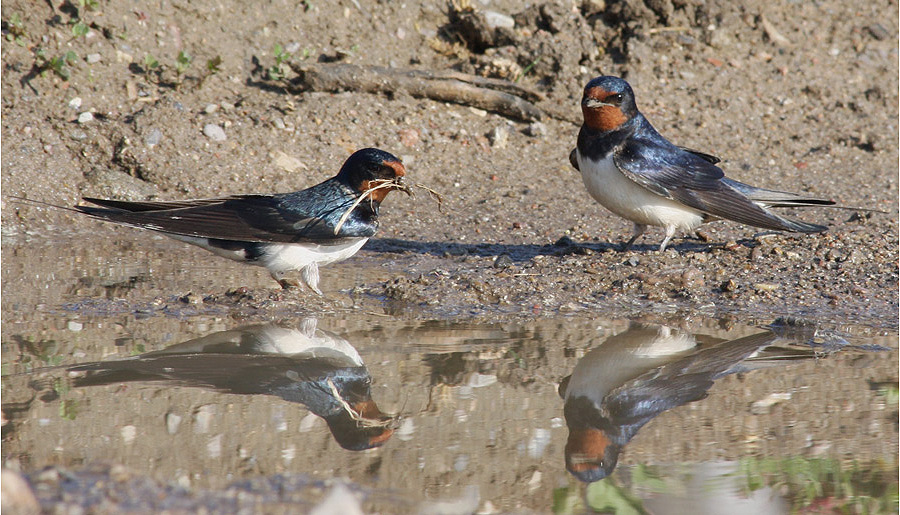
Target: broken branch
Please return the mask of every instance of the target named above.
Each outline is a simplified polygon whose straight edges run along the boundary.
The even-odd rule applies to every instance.
[[[542,99],[540,94],[508,81],[472,76],[453,71],[435,72],[416,70],[393,69],[374,66],[361,66],[339,63],[330,64],[318,63],[291,63],[291,67],[298,76],[290,82],[302,90],[338,92],[347,91],[390,94],[405,93],[416,98],[426,98],[476,107],[520,120],[535,121],[543,118],[544,112],[523,97]]]

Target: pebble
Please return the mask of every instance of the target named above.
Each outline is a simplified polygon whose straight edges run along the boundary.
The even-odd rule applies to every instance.
[[[147,146],[154,146],[160,143],[162,137],[162,133],[160,129],[156,128],[150,129],[145,137],[144,141]]]
[[[705,287],[705,281],[703,275],[698,268],[687,268],[682,274],[681,281],[684,288],[693,288],[697,289]]]
[[[511,29],[515,27],[515,22],[513,18],[505,14],[489,10],[485,10],[483,14],[486,23],[491,29],[502,28],[507,28]]]
[[[101,59],[101,55],[98,53],[87,54],[86,59],[87,63],[92,64],[98,63]]]
[[[166,425],[168,434],[176,434],[182,420],[182,417],[176,414],[172,413],[168,413],[166,416]]]
[[[547,127],[544,123],[540,122],[534,122],[526,127],[525,132],[526,135],[534,137],[544,137],[547,133]]]
[[[214,103],[210,103],[205,106],[204,111],[207,114],[211,114],[217,111],[219,107],[218,105]]]
[[[626,265],[634,267],[639,265],[640,264],[640,260],[636,257],[632,256],[627,259],[624,263]]]
[[[403,129],[398,132],[398,134],[401,144],[407,147],[414,147],[418,144],[420,140],[419,131],[415,129],[410,128],[408,129]]]
[[[203,131],[204,135],[213,140],[218,142],[225,141],[227,138],[225,133],[223,129],[219,125],[210,123],[204,126]]]
[[[79,97],[74,97],[69,101],[68,106],[73,109],[77,110],[81,108],[82,103],[82,99]]]
[[[289,155],[282,151],[276,153],[273,161],[275,165],[291,173],[296,172],[302,169],[308,169],[307,165],[306,165],[296,157]]]
[[[2,487],[2,500],[3,508],[7,510],[11,513],[19,513],[23,514],[34,513],[34,514],[41,513],[40,505],[31,487],[26,479],[20,473],[3,467],[0,483],[0,487]]]
[[[777,404],[784,401],[790,400],[792,395],[788,392],[783,393],[773,393],[766,397],[751,404],[751,414],[758,415],[770,413],[772,407]]]
[[[874,23],[866,27],[867,29],[874,38],[878,40],[884,40],[890,37],[889,31],[882,25],[878,23]]]
[[[77,120],[79,124],[84,124],[93,121],[94,117],[92,113],[90,112],[84,112],[80,114],[79,115],[77,119]]]
[[[506,147],[508,140],[508,136],[509,132],[505,126],[497,126],[490,131],[487,135],[487,137],[492,147],[495,148],[501,149]]]
[[[507,268],[513,265],[513,262],[511,258],[508,254],[502,254],[497,256],[492,264],[493,268],[501,269],[502,268]]]
[[[183,296],[179,300],[184,303],[191,305],[198,305],[203,303],[203,300],[201,296],[192,292],[190,292]]]

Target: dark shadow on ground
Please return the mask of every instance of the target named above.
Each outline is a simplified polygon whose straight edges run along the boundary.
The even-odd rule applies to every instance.
[[[369,251],[388,253],[417,253],[441,257],[458,256],[497,257],[507,255],[515,262],[525,262],[542,255],[561,256],[574,254],[583,256],[592,253],[618,252],[624,257],[635,255],[649,254],[657,250],[658,246],[654,244],[635,244],[628,253],[621,253],[622,244],[600,243],[577,243],[567,237],[563,237],[555,243],[543,245],[525,244],[462,243],[456,242],[425,242],[391,238],[371,239],[364,248]],[[709,252],[713,248],[722,245],[688,241],[684,241],[669,247],[681,253],[696,253]],[[741,240],[738,244],[752,248],[756,245],[750,240]]]

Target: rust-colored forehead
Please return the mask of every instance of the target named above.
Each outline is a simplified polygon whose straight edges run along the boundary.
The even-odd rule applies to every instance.
[[[614,92],[609,91],[599,86],[596,86],[589,88],[585,91],[584,96],[590,98],[602,101],[608,97],[614,94]]]
[[[383,164],[391,168],[395,171],[395,176],[400,177],[405,176],[406,173],[405,168],[401,162],[397,161],[391,161],[385,160]]]

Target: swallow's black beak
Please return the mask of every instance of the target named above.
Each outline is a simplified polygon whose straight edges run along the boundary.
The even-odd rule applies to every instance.
[[[398,176],[393,180],[394,188],[405,193],[410,196],[414,196],[413,191],[408,184],[407,185],[402,176]]]

